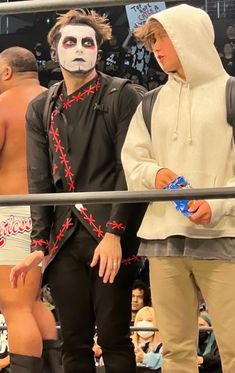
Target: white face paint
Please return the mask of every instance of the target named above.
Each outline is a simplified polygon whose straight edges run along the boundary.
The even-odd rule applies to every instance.
[[[95,30],[91,27],[87,25],[65,25],[61,30],[61,37],[58,44],[57,50],[59,63],[64,69],[73,73],[86,73],[95,68],[97,57],[97,44],[95,36]]]

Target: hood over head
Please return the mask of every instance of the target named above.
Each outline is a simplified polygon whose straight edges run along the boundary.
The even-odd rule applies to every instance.
[[[213,79],[220,75],[225,73],[223,66],[217,51],[214,45],[214,30],[213,25],[207,13],[201,9],[184,4],[169,8],[158,13],[151,15],[147,20],[155,19],[161,23],[171,40],[177,53],[183,67],[187,81],[192,84],[196,85]]]

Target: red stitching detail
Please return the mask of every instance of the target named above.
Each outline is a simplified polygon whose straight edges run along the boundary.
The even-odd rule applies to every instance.
[[[134,262],[139,260],[139,257],[134,255],[133,256],[123,259],[122,258],[121,264],[127,265],[131,265],[133,261]]]
[[[106,227],[111,226],[113,230],[114,229],[121,230],[125,230],[125,226],[121,223],[116,222],[118,221],[112,220],[114,221],[109,221],[106,223]]]
[[[78,92],[78,94],[73,96],[71,97],[73,98],[67,99],[67,101],[63,104],[63,108],[67,110],[68,109],[72,106],[73,102],[78,102],[84,100],[84,97],[87,95],[91,95],[95,93],[99,89],[101,85],[100,78],[98,78],[96,83],[94,85],[90,85],[86,90],[82,92]],[[57,112],[56,114],[58,114]],[[61,100],[61,97],[60,98]]]
[[[57,250],[58,248],[58,244],[64,236],[64,232],[69,229],[69,227],[73,226],[72,218],[66,218],[66,219],[65,223],[63,223],[58,233],[57,233],[55,241],[52,246],[50,252],[48,256],[47,255],[45,259],[46,265],[49,261],[49,260],[52,256]]]
[[[52,136],[52,138],[54,142],[54,146],[55,152],[60,154],[59,155],[60,163],[64,165],[65,178],[68,181],[69,191],[74,192],[75,190],[75,184],[73,178],[74,175],[71,170],[71,166],[69,166],[69,160],[66,153],[64,152],[64,148],[61,144],[61,141],[59,137],[59,133],[58,128],[54,129],[54,124],[55,124],[53,120],[51,120],[50,127],[50,132]]]
[[[47,249],[49,244],[48,240],[44,240],[41,239],[37,240],[33,240],[31,244],[32,247],[40,246],[42,246],[40,247],[45,246]]]
[[[50,126],[50,131],[54,144],[55,153],[59,153],[60,162],[64,167],[64,172],[65,178],[68,183],[69,192],[75,192],[75,182],[73,178],[74,174],[72,171],[67,154],[64,151],[64,147],[62,146],[58,128],[55,128],[54,117],[59,114],[59,111],[56,107],[53,111]],[[70,99],[69,99],[63,104],[63,108],[67,109],[71,107],[72,103],[84,100],[84,96],[93,94],[98,91],[101,86],[100,78],[99,76],[95,84],[91,85],[83,92],[79,92]],[[98,237],[103,237],[103,231],[101,225],[97,226],[94,218],[91,214],[87,214],[87,210],[88,209],[84,208],[79,210],[84,220],[88,222],[88,223],[92,228],[92,230],[96,233]],[[52,247],[51,251],[54,252],[57,250],[58,245],[56,241]],[[63,98],[63,93],[58,97],[62,102]]]
[[[92,228],[92,230],[96,233],[98,237],[103,237],[103,231],[101,226],[99,225],[98,227],[95,223],[95,220],[92,214],[87,215],[87,208],[84,207],[84,208],[79,209],[80,214],[82,215],[84,220],[87,221]]]

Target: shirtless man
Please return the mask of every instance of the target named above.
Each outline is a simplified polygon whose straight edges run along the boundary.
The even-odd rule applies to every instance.
[[[12,289],[9,280],[10,272],[13,266],[27,256],[30,250],[30,240],[31,222],[29,206],[19,206],[15,207],[0,207],[0,308],[6,320],[8,331],[11,369],[11,373],[37,373],[42,372],[42,339],[46,339],[50,344],[57,339],[54,319],[49,310],[39,301],[35,301],[39,292],[41,277],[41,268],[37,267],[31,271],[25,283],[21,281],[18,289]],[[39,85],[36,59],[32,53],[26,49],[18,47],[5,49],[0,55],[0,167],[0,194],[28,194],[26,167],[25,115],[28,103],[46,88]],[[57,366],[57,370],[50,369],[51,373],[59,373],[61,368]]]

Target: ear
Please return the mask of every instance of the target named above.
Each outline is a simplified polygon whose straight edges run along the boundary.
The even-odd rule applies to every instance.
[[[7,81],[11,79],[13,74],[13,71],[11,67],[6,65],[3,70],[2,77],[2,79],[3,81]]]
[[[98,63],[101,59],[103,54],[103,52],[100,48],[97,53],[97,61]]]
[[[51,59],[53,62],[58,63],[57,53],[56,49],[57,48],[51,47],[50,51]]]

